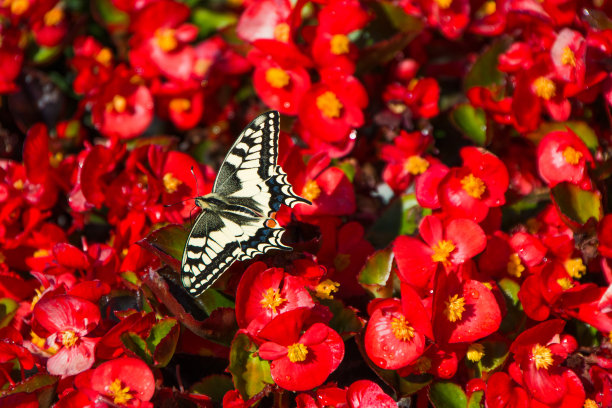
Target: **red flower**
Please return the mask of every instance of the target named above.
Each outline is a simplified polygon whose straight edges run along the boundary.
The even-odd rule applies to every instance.
[[[439,263],[447,266],[458,265],[470,259],[485,249],[486,243],[486,238],[482,229],[475,222],[465,219],[452,219],[445,227],[439,218],[435,216],[425,216],[421,222],[419,232],[425,243],[413,237],[403,236],[396,238],[393,249],[398,267],[398,275],[403,282],[408,283],[419,289],[426,289]]]
[[[57,345],[59,349],[47,362],[47,369],[50,374],[55,375],[67,376],[77,374],[90,368],[95,363],[94,348],[98,339],[86,337],[98,324],[100,317],[99,308],[94,304],[86,300],[70,295],[46,296],[35,305],[33,312],[33,330],[41,336],[46,338],[47,346]]]
[[[289,0],[263,0],[251,2],[241,14],[236,29],[237,35],[245,41],[252,42],[262,39],[273,39],[282,42],[291,42],[291,4]],[[294,15],[299,16],[298,9]]]
[[[23,60],[23,48],[21,40],[23,33],[18,29],[2,24],[0,27],[0,36],[2,39],[2,43],[0,47],[0,65],[2,68],[0,71],[0,94],[14,92],[17,88],[14,81],[21,71]]]
[[[62,5],[56,0],[37,0],[36,7],[33,11],[30,22],[30,26],[36,42],[41,45],[47,47],[53,47],[59,44],[65,38],[68,27],[68,22]]]
[[[388,299],[376,304],[368,322],[364,339],[364,343],[367,355],[373,363],[384,369],[391,370],[403,367],[411,363],[421,356],[425,347],[425,337],[414,324],[411,320],[420,318],[412,313],[415,310],[402,309],[402,305],[398,299]]]
[[[385,90],[383,94],[383,99],[387,104],[390,111],[396,114],[403,114],[408,108],[414,117],[432,118],[439,114],[439,109],[438,105],[440,93],[440,88],[436,80],[432,78],[412,78],[407,85],[396,83],[390,84]]]
[[[530,407],[530,400],[525,390],[518,384],[512,381],[511,377],[503,372],[495,372],[488,380],[485,395],[487,406],[491,408],[505,408],[509,407],[518,408],[526,408]]]
[[[190,9],[182,3],[170,0],[160,0],[148,4],[136,14],[130,26],[130,30],[135,34],[130,40],[130,61],[139,74],[147,78],[151,78],[161,74],[172,80],[185,81],[191,77],[195,66],[194,49],[188,44],[196,39],[198,31],[197,27],[188,23],[184,23],[190,15]]]
[[[506,203],[504,195],[509,185],[509,178],[507,170],[502,162],[494,155],[486,151],[473,147],[466,147],[461,150],[461,156],[463,160],[463,167],[451,169],[441,182],[438,188],[438,196],[442,209],[452,217],[459,218],[463,217],[479,222],[485,219],[491,207],[498,207]]]
[[[357,55],[357,49],[347,35],[364,27],[370,17],[357,0],[336,0],[330,2],[321,10],[315,38],[312,42],[312,54],[315,61],[320,68],[339,68],[344,72],[350,74],[354,72]]]
[[[73,41],[74,56],[70,62],[74,69],[77,75],[73,82],[74,92],[81,94],[88,94],[97,92],[101,86],[110,79],[112,72],[113,55],[110,49],[101,45],[92,37],[78,37]]]
[[[248,56],[255,68],[253,75],[253,84],[258,95],[266,105],[285,114],[296,115],[302,98],[311,86],[310,77],[305,68],[312,64],[307,57],[301,54],[295,46],[272,40],[259,40],[255,42],[257,48],[253,49]]]
[[[398,136],[394,138],[393,145],[385,145],[381,150],[381,157],[387,164],[383,172],[383,180],[398,194],[406,190],[412,182],[415,176],[425,173],[431,163],[428,159],[424,158],[423,154],[431,143],[432,139],[430,136],[421,132],[413,132],[409,133],[401,130]]]
[[[119,66],[114,70],[112,78],[92,101],[92,120],[97,129],[105,136],[126,139],[133,138],[142,134],[149,125],[153,117],[153,99],[149,90],[146,86],[137,83],[138,77],[124,66]]]
[[[302,126],[313,136],[329,143],[341,143],[346,141],[354,129],[363,125],[364,121],[362,109],[368,105],[368,99],[366,91],[356,78],[344,74],[337,70],[321,70],[321,82],[312,86],[302,99],[299,110],[299,118]]]
[[[551,49],[551,56],[552,62],[556,70],[556,74],[558,79],[574,84],[574,86],[579,87],[583,86],[586,69],[586,64],[585,60],[587,44],[583,36],[579,33],[567,28],[563,28],[559,33]]]
[[[103,363],[93,370],[81,374],[75,378],[75,384],[80,394],[86,395],[91,403],[96,403],[100,401],[108,401],[108,404],[131,407],[152,408],[153,404],[149,402],[155,391],[155,379],[151,370],[142,360],[135,358],[120,358],[115,360],[108,361]]]
[[[236,292],[236,319],[240,328],[244,329],[252,335],[257,335],[260,330],[277,316],[288,311],[303,307],[311,308],[315,305],[305,286],[304,279],[287,274],[281,268],[269,268],[262,262],[255,262],[245,271],[242,276]]]
[[[584,143],[575,133],[568,129],[567,131],[556,131],[548,133],[539,143],[537,152],[538,162],[538,169],[541,177],[552,187],[561,182],[566,181],[575,184],[586,186],[590,185],[586,166],[593,163],[593,158],[590,152]]]
[[[450,39],[457,39],[463,32],[469,23],[470,13],[470,2],[466,0],[433,0],[425,3],[428,7],[428,21],[431,26],[439,28],[443,35]]]
[[[177,129],[182,130],[190,129],[196,126],[201,120],[204,110],[204,96],[203,91],[199,83],[195,82],[183,82],[179,83],[173,82],[166,82],[162,84],[157,83],[150,89],[157,101],[156,106],[159,116],[165,119],[170,119]]]
[[[347,396],[348,406],[351,408],[367,408],[371,407],[390,408],[394,408],[398,405],[390,396],[384,393],[380,386],[373,382],[368,380],[359,380],[350,385],[347,391]]]
[[[315,323],[308,328],[304,327],[308,309],[301,308],[286,312],[278,316],[259,332],[260,337],[269,340],[261,345],[259,349],[259,356],[264,359],[271,360],[271,375],[276,384],[285,389],[293,391],[302,391],[314,388],[322,384],[327,378],[339,365],[344,355],[344,344],[341,337],[333,330],[322,323]]]

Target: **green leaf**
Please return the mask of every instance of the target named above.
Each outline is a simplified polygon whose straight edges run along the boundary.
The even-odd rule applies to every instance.
[[[567,131],[568,127],[571,130],[584,142],[588,149],[594,152],[598,149],[599,145],[597,136],[594,130],[584,121],[567,121],[565,122],[543,122],[538,129],[533,132],[527,134],[526,137],[527,138],[537,145],[541,140],[545,136],[549,133],[555,131]]]
[[[121,334],[120,338],[124,346],[146,362],[149,366],[154,364],[153,358],[150,351],[147,346],[146,341],[137,334],[133,332],[126,332]]]
[[[469,398],[467,408],[480,408],[485,405],[483,399],[484,395],[484,391],[476,391],[471,394]]]
[[[180,326],[175,318],[167,317],[154,324],[146,341],[148,350],[152,352],[154,359],[155,367],[165,367],[170,361],[175,352],[179,337]]]
[[[382,250],[378,250],[369,256],[358,275],[358,281],[367,292],[374,298],[387,298],[392,296],[393,292],[393,280],[391,279],[394,260],[394,254],[391,247]]]
[[[215,406],[221,406],[223,398],[226,392],[234,389],[231,377],[219,374],[214,374],[204,378],[190,387],[190,392],[209,396],[213,402]]]
[[[92,5],[92,8],[97,15],[107,27],[111,27],[115,29],[123,31],[126,30],[129,24],[129,15],[113,6],[112,2],[109,0],[95,0]]]
[[[43,64],[48,63],[52,60],[59,55],[63,48],[59,46],[49,47],[39,46],[31,56],[32,61],[37,64]]]
[[[0,301],[0,328],[6,327],[12,320],[19,306],[17,302],[12,299],[8,298],[2,298]]]
[[[508,48],[511,43],[511,38],[507,37],[495,42],[481,54],[472,66],[465,77],[464,84],[464,91],[476,86],[499,88],[500,89],[504,84],[504,74],[497,68],[499,56]]]
[[[367,239],[378,249],[386,248],[399,235],[410,235],[414,233],[418,227],[418,223],[423,216],[430,213],[432,210],[423,209],[416,200],[414,194],[401,196],[402,197],[391,202],[387,208],[370,229],[367,234]]]
[[[364,325],[362,321],[358,316],[358,312],[355,308],[347,306],[340,300],[336,299],[324,299],[319,302],[324,306],[328,306],[333,316],[329,324],[329,326],[342,336],[345,340],[363,329]]]
[[[501,342],[489,341],[484,341],[479,343],[485,347],[483,358],[477,363],[479,368],[481,372],[490,372],[503,365],[506,360],[508,356],[508,347],[505,343]]]
[[[603,211],[600,193],[596,191],[586,191],[575,185],[570,183],[560,183],[551,189],[552,195],[557,206],[561,213],[572,221],[581,225],[585,225],[592,217],[596,221],[600,221],[603,215]]]
[[[205,311],[209,315],[211,315],[213,311],[219,308],[235,308],[235,303],[221,292],[211,287],[198,297],[199,304],[202,305]]]
[[[467,397],[461,387],[451,382],[443,381],[441,382],[437,382],[431,385],[429,392],[430,403],[431,402],[435,408],[465,408],[467,404]]]
[[[189,232],[182,227],[176,224],[172,224],[155,230],[146,237],[138,242],[138,244],[156,254],[165,262],[172,266],[177,270],[180,270],[180,262],[182,258],[184,248]]]
[[[521,302],[518,297],[518,293],[520,289],[520,285],[514,280],[507,278],[503,278],[498,283],[505,300],[507,312],[502,321],[499,329],[501,333],[515,333],[520,332],[526,320],[526,317],[523,311]]]
[[[223,13],[203,8],[198,8],[192,11],[192,22],[198,27],[200,36],[203,37],[207,37],[215,32],[235,23],[236,23],[237,19],[236,15],[232,13]]]
[[[243,397],[250,398],[263,390],[266,385],[273,384],[270,372],[270,365],[268,361],[259,358],[256,353],[257,347],[245,334],[238,334],[232,343],[230,354],[230,361],[228,371],[232,374],[233,382]]]
[[[485,111],[479,108],[475,108],[471,105],[466,103],[456,106],[451,113],[451,121],[460,132],[467,138],[479,146],[484,146],[487,141],[487,125]]]
[[[348,160],[344,160],[336,165],[336,167],[337,167],[343,171],[351,183],[355,180],[354,179],[356,172],[356,166],[354,161]]]
[[[9,390],[4,390],[0,391],[0,399],[5,396],[24,392],[25,393],[35,393],[38,400],[39,408],[46,408],[50,407],[56,398],[55,388],[59,378],[50,375],[36,374],[27,379],[23,382],[17,384]]]

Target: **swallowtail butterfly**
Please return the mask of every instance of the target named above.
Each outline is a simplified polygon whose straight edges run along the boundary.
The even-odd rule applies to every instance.
[[[279,126],[279,112],[271,111],[260,115],[245,128],[229,151],[220,168],[211,193],[196,198],[195,203],[203,210],[197,217],[186,242],[182,259],[181,279],[185,288],[193,296],[197,296],[203,292],[236,260],[245,260],[273,249],[289,250],[293,249],[282,244],[280,238],[284,230],[274,218],[282,203],[291,207],[298,203],[310,204],[309,201],[296,195],[283,170],[277,163]]]

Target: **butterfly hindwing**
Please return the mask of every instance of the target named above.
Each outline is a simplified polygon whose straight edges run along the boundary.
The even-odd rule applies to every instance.
[[[245,128],[230,150],[221,166],[211,193],[196,199],[196,204],[202,208],[202,213],[198,216],[186,242],[182,264],[182,282],[191,295],[197,296],[205,290],[236,260],[245,260],[273,249],[292,250],[280,242],[284,229],[273,219],[282,204],[292,207],[299,202],[310,204],[310,202],[296,195],[283,170],[277,163],[279,124],[279,112],[271,111],[259,116]]]

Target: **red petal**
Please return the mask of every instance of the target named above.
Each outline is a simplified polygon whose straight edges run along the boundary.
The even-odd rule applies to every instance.
[[[35,305],[33,312],[33,319],[45,329],[51,333],[55,333],[67,330],[74,330],[78,335],[82,336],[88,333],[96,327],[100,319],[100,313],[99,309],[95,304],[83,299],[68,295],[59,295],[52,297],[45,297]]]
[[[436,263],[432,260],[431,256],[433,252],[426,244],[415,238],[405,236],[401,236],[395,239],[393,246],[393,250],[398,267],[398,275],[403,282],[411,284],[417,288],[422,289],[426,287],[436,269]]]
[[[61,348],[58,352],[47,361],[47,369],[50,374],[55,375],[68,376],[80,373],[92,367],[95,361],[94,349],[97,341],[96,339],[81,337],[74,346]]]
[[[127,386],[135,395],[140,401],[147,401],[151,399],[155,391],[155,379],[151,370],[142,360],[135,358],[121,358],[103,363],[95,369],[91,379],[91,383],[94,390],[106,395],[108,388],[112,382],[118,379],[121,381],[122,386]]]

